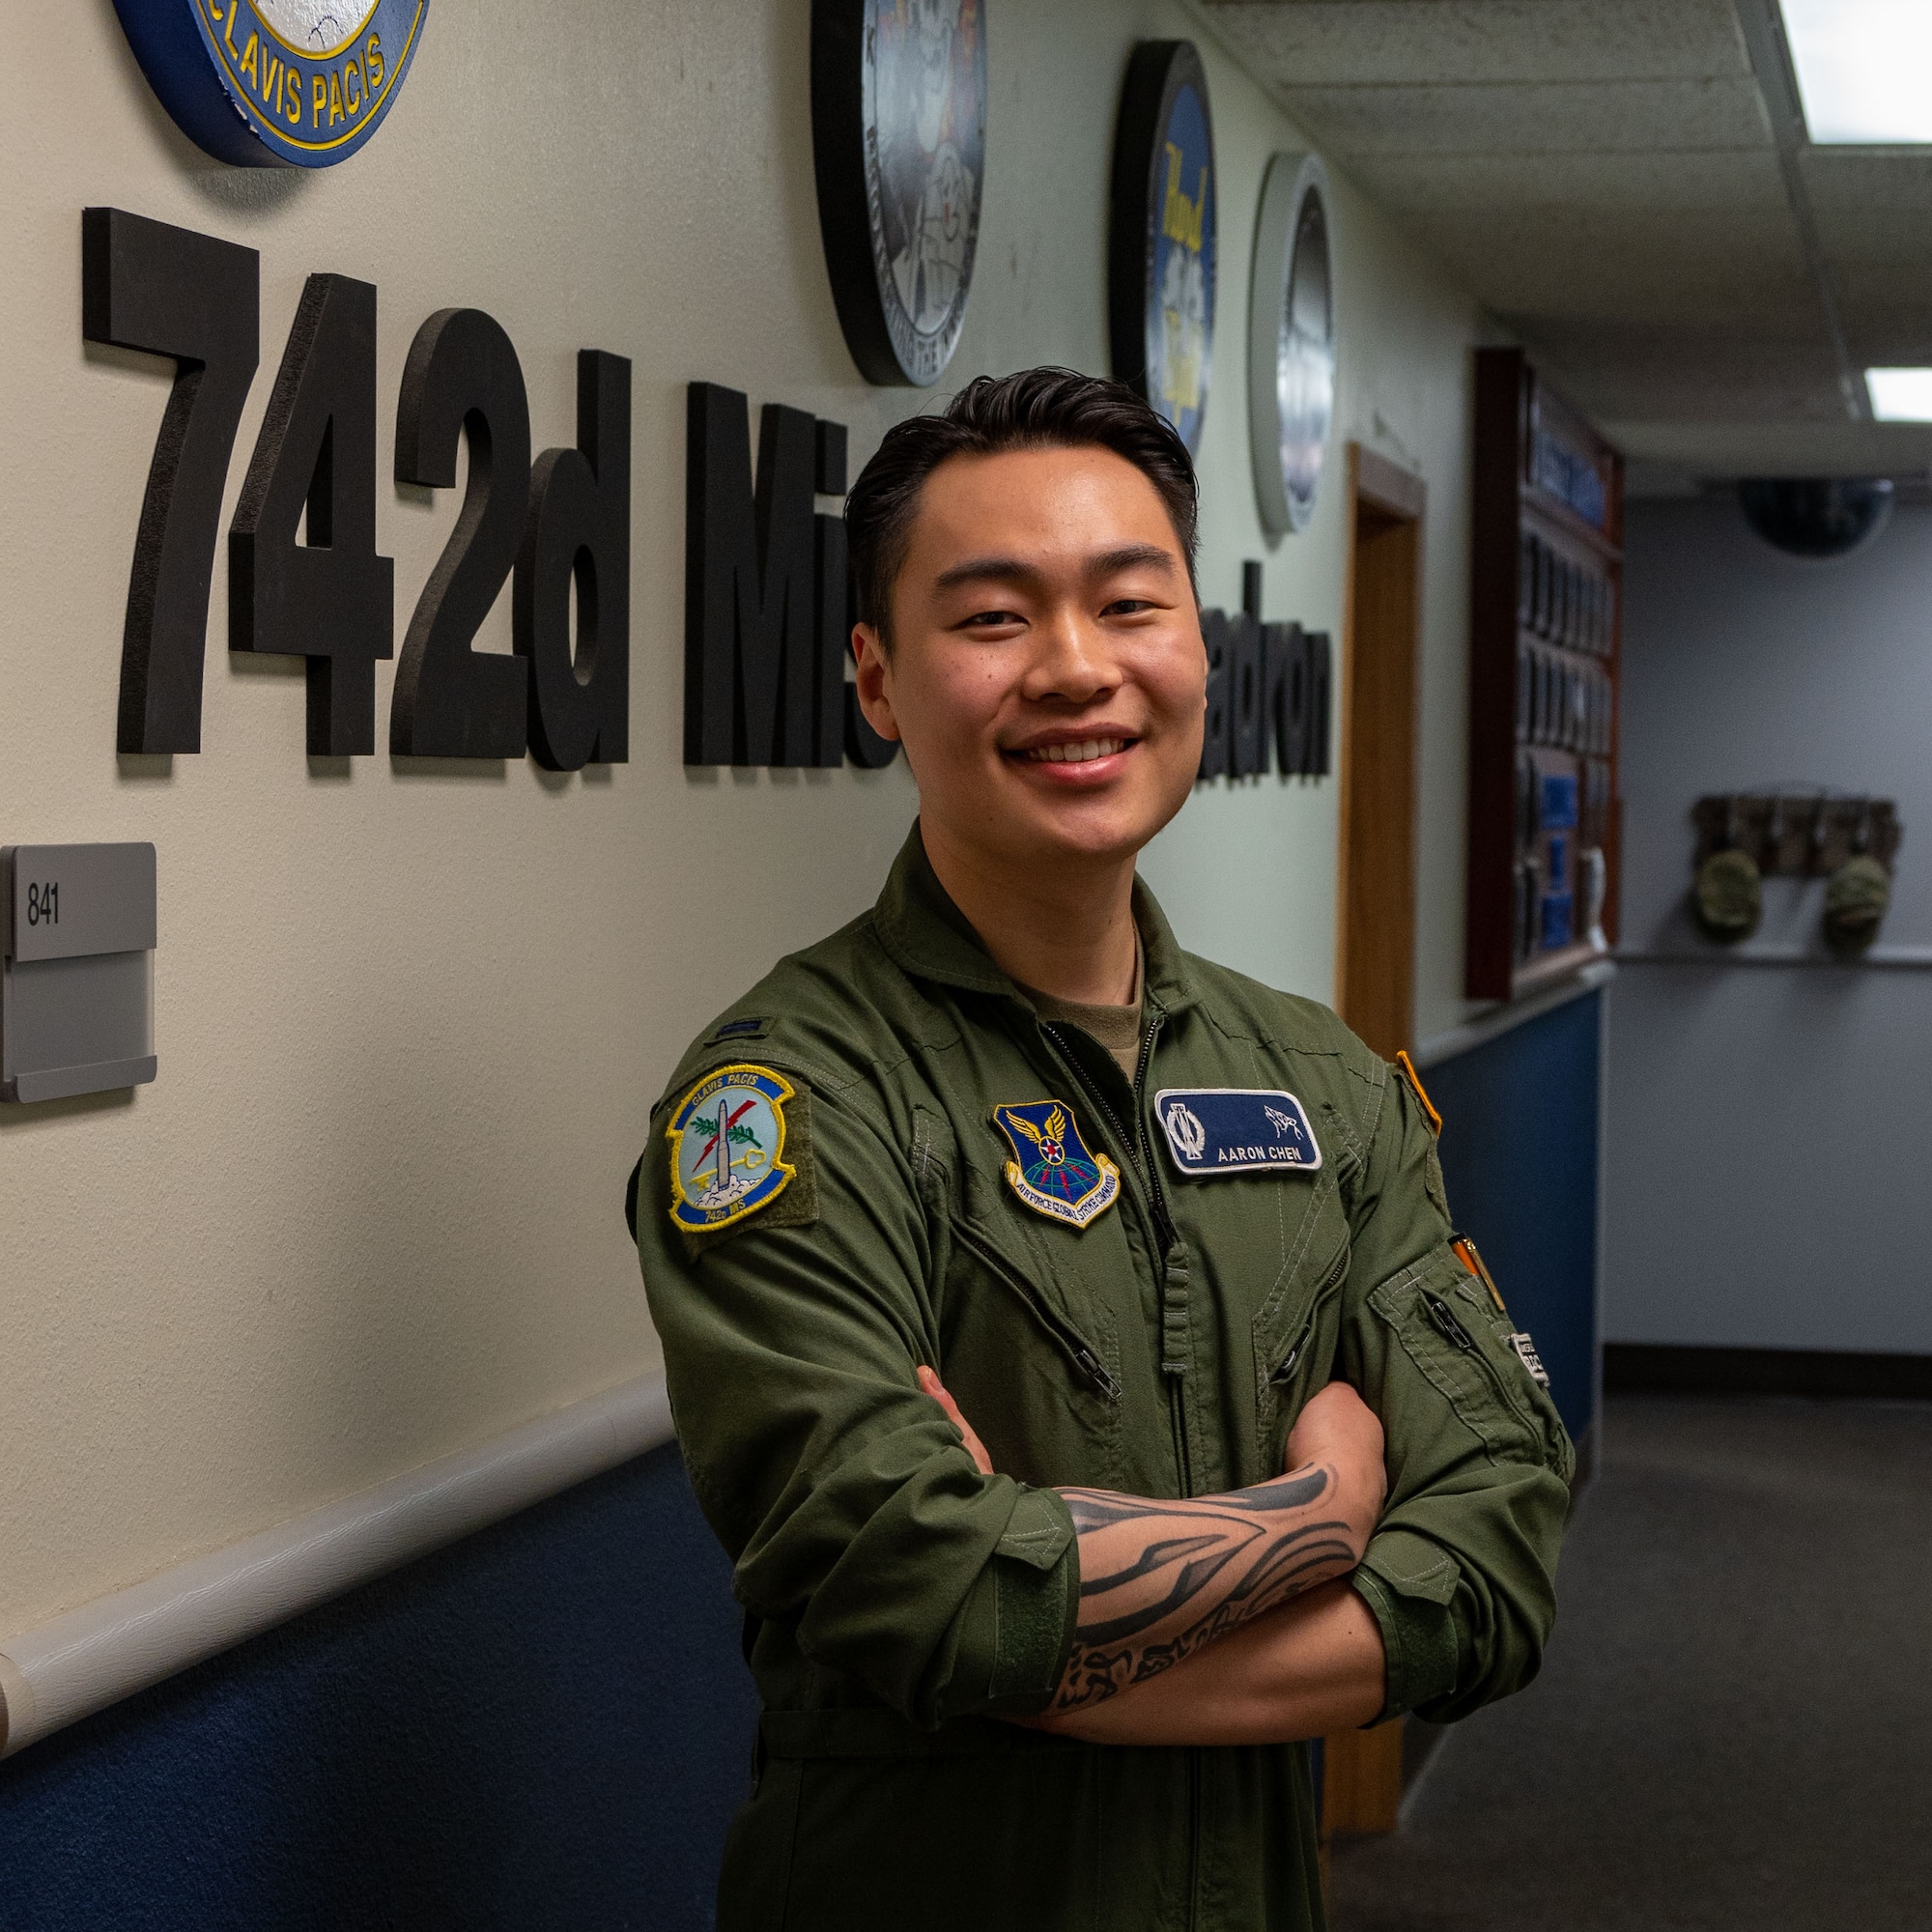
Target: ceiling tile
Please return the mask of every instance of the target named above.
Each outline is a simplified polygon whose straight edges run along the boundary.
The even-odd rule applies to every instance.
[[[1499,313],[1647,324],[1690,319],[1741,321],[1786,306],[1815,315],[1816,303],[1793,225],[1786,213],[1677,214],[1665,222],[1629,213],[1577,215],[1540,210],[1435,213],[1411,218],[1406,226],[1480,290],[1486,302]]]
[[[1798,424],[1764,420],[1719,424],[1654,419],[1602,420],[1603,431],[1630,457],[1671,465],[1699,474],[1718,476],[1769,475],[1922,474],[1932,464],[1932,426],[1854,422]]]
[[[1353,156],[1348,161],[1349,174],[1378,205],[1395,213],[1443,210],[1550,209],[1588,212],[1613,211],[1668,217],[1687,211],[1748,211],[1788,215],[1787,194],[1775,154],[1767,148],[1743,151],[1510,155]]]
[[[1274,5],[1208,0],[1215,25],[1255,66],[1256,72],[1279,85],[1617,80],[1661,78],[1750,77],[1749,62],[1730,0],[1275,0]]]
[[[1856,221],[1868,213],[1911,213],[1932,218],[1932,149],[1891,150],[1806,148],[1800,151],[1799,161],[1806,195],[1822,224]]]
[[[1276,90],[1287,110],[1334,155],[1608,153],[1769,148],[1771,138],[1761,98],[1752,81],[1709,80],[1560,84],[1314,88],[1289,87]]]
[[[1666,418],[1704,423],[1760,418],[1796,423],[1835,422],[1844,416],[1834,358],[1822,327],[1777,339],[1750,340],[1728,327],[1637,326],[1610,329],[1598,323],[1569,324],[1526,317],[1517,319],[1525,343],[1558,386],[1597,420]]]

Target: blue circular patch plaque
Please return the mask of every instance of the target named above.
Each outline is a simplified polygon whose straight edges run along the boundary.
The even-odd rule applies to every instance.
[[[156,94],[184,131],[210,155],[237,165],[323,167],[341,161],[359,150],[384,117],[400,89],[421,35],[429,0],[114,0],[124,30]]]
[[[1215,300],[1215,195],[1211,122],[1205,71],[1191,42],[1142,43],[1130,64],[1116,141],[1110,244],[1110,331],[1115,372],[1173,423],[1191,452],[1198,453],[1210,374]]]

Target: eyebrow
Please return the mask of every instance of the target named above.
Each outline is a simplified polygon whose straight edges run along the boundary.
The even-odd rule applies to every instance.
[[[938,574],[934,587],[942,592],[967,582],[987,582],[1028,584],[1039,582],[1042,573],[1033,565],[1015,557],[992,555],[965,560]],[[1084,574],[1090,578],[1105,578],[1135,567],[1160,567],[1172,573],[1178,563],[1173,554],[1158,544],[1131,544],[1098,554],[1087,560]]]

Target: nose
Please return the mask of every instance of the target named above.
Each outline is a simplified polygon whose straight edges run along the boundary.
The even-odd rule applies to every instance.
[[[1035,654],[1022,684],[1023,695],[1031,701],[1053,701],[1083,706],[1104,699],[1120,687],[1122,677],[1106,632],[1076,604],[1057,605],[1046,622],[1035,626]]]

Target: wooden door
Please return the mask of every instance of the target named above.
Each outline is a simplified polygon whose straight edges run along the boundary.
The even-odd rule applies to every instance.
[[[1350,539],[1343,668],[1337,1003],[1341,1015],[1370,1046],[1386,1057],[1412,1043],[1415,868],[1417,662],[1422,528],[1426,497],[1422,479],[1353,442],[1349,447]]]
[[[1372,1048],[1386,1057],[1412,1043],[1416,794],[1415,762],[1422,523],[1426,500],[1422,480],[1370,450],[1350,444],[1350,540],[1343,666],[1337,1002],[1342,1016]],[[1324,1741],[1323,1835],[1393,1831],[1402,1795],[1404,1721],[1343,1734]]]

